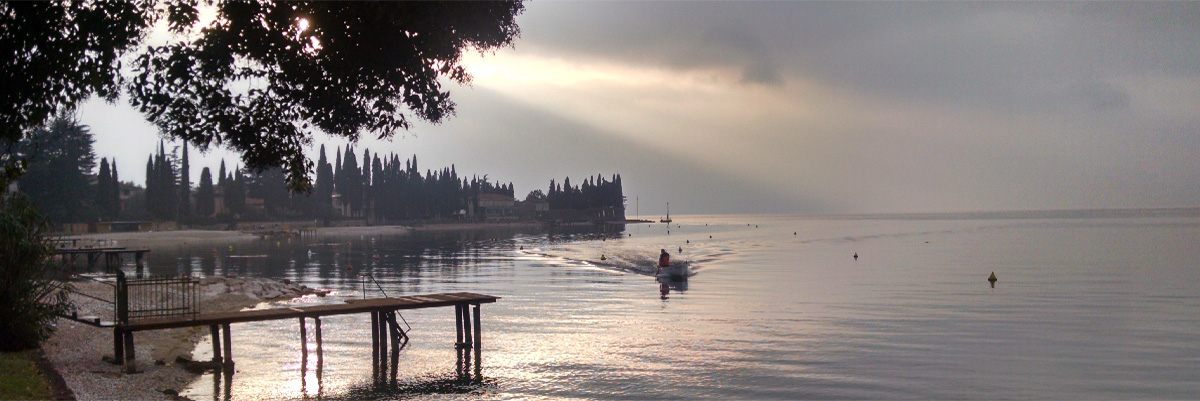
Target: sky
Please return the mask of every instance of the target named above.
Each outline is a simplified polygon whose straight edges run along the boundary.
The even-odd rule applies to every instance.
[[[1200,30],[1200,2],[569,2],[533,1],[517,20],[522,34],[510,47],[464,60],[474,80],[468,87],[447,83],[458,114],[439,125],[420,123],[389,141],[361,140],[355,150],[417,156],[423,170],[455,165],[457,172],[515,184],[517,198],[569,176],[574,184],[593,174],[622,175],[628,216],[661,217],[669,201],[672,214],[735,213],[786,213],[819,214],[1167,207],[1200,206]],[[159,133],[122,100],[112,105],[96,99],[79,108],[79,119],[96,133],[96,155],[117,158],[122,179],[143,183],[146,157],[157,148]],[[202,155],[191,152],[192,180],[197,182],[202,166],[238,165],[237,154],[214,149]],[[330,153],[345,141],[319,136]]]

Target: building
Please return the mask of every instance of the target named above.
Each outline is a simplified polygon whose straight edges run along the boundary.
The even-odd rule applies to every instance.
[[[493,194],[481,194],[476,196],[473,202],[468,202],[469,206],[468,215],[475,220],[492,222],[503,221],[516,221],[519,217],[519,212],[517,207],[515,198],[507,195]]]

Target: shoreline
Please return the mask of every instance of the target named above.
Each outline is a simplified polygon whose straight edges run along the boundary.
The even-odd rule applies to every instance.
[[[183,230],[102,233],[64,236],[60,238],[69,240],[74,239],[81,240],[80,247],[89,242],[120,246],[153,248],[183,245],[237,242],[258,240],[267,237],[261,234],[250,231],[187,229]],[[408,235],[415,233],[463,231],[480,231],[496,229],[544,229],[548,227],[546,223],[538,222],[517,222],[495,223],[471,222],[467,223],[442,223],[414,226],[392,225],[368,226],[324,227],[309,229],[316,237],[399,235]],[[280,233],[290,232],[294,233],[299,231],[291,230]]]
[[[55,323],[56,331],[41,347],[47,360],[63,379],[66,385],[78,400],[145,399],[173,400],[184,399],[177,395],[201,375],[185,369],[184,364],[177,362],[180,358],[190,360],[197,346],[208,332],[201,327],[138,332],[136,344],[138,349],[136,362],[139,374],[123,374],[123,367],[104,361],[112,358],[112,329],[96,327],[60,317]],[[294,284],[259,278],[227,277],[207,277],[201,279],[199,291],[202,311],[206,313],[240,310],[265,303],[293,299],[322,291]],[[85,297],[73,296],[79,315],[90,314],[103,316],[105,312],[111,315],[111,307],[99,301]],[[103,297],[106,292],[111,295],[112,287],[96,282],[83,281],[72,283],[78,293]]]

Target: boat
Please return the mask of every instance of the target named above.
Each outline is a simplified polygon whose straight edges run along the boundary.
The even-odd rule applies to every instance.
[[[671,223],[672,221],[669,214],[669,201],[667,204],[667,209],[666,218],[664,219],[660,219],[660,222],[663,223]]]
[[[674,262],[668,266],[660,267],[657,276],[660,277],[669,278],[679,280],[686,280],[689,274],[689,267],[687,263],[683,262]]]

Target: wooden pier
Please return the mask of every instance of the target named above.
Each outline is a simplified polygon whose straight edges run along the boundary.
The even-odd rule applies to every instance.
[[[105,261],[105,267],[108,269],[118,268],[123,264],[122,255],[129,254],[134,256],[136,266],[140,269],[143,267],[143,256],[151,251],[148,249],[128,249],[125,247],[94,247],[92,248],[67,248],[57,249],[55,253],[63,258],[63,264],[74,264],[74,260],[80,255],[85,255],[88,263],[87,268],[92,269],[98,262],[102,256]]]
[[[199,314],[194,317],[173,317],[132,321],[114,326],[114,360],[124,364],[127,372],[136,372],[133,333],[139,331],[205,326],[210,326],[213,348],[213,363],[232,372],[233,360],[230,329],[232,324],[273,320],[299,319],[303,356],[307,357],[307,340],[306,319],[314,319],[315,339],[320,350],[321,338],[321,317],[370,312],[370,328],[372,335],[372,351],[373,370],[377,380],[388,376],[388,345],[390,341],[391,382],[396,382],[399,351],[407,342],[406,330],[402,330],[396,319],[399,310],[454,306],[456,319],[457,339],[455,345],[458,355],[458,374],[465,375],[470,371],[472,350],[474,353],[474,375],[479,378],[481,367],[481,327],[480,304],[496,302],[500,297],[461,292],[439,294],[354,300],[339,304]]]

